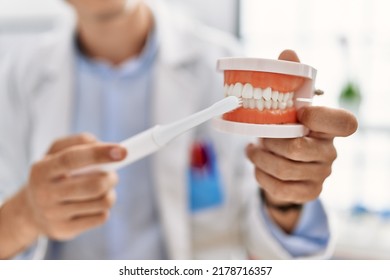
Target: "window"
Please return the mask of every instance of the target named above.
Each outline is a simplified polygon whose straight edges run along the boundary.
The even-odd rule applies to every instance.
[[[317,68],[318,72],[316,86],[326,92],[324,96],[315,98],[314,105],[339,106],[338,100],[343,87],[349,82],[355,83],[363,94],[360,109],[355,111],[359,119],[359,132],[347,139],[336,139],[339,156],[333,167],[333,175],[326,181],[323,193],[324,200],[334,209],[338,211],[340,237],[338,251],[343,256],[390,258],[390,220],[387,214],[390,207],[390,119],[390,60],[390,21],[388,17],[390,10],[390,2],[386,0],[330,0],[324,1],[302,0],[241,0],[240,25],[240,36],[249,55],[257,57],[276,58],[281,49],[290,48],[296,50],[302,62]]]
[[[318,69],[317,86],[325,90],[326,94],[319,103],[324,104],[337,105],[337,98],[342,88],[348,80],[354,80],[359,86],[364,96],[361,112],[361,120],[366,125],[381,125],[390,126],[390,112],[387,108],[387,103],[390,103],[390,84],[382,82],[389,76],[390,56],[390,22],[387,17],[390,10],[390,2],[385,0],[355,0],[345,1],[333,0],[323,1],[301,0],[276,0],[272,1],[260,0],[242,0],[240,34],[249,54],[255,56],[272,58],[276,57],[279,52],[286,48],[291,48],[297,51],[303,62],[311,65]]]

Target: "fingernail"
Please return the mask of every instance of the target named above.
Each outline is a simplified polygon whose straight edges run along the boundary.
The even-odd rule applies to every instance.
[[[120,160],[124,158],[125,154],[124,150],[120,148],[114,147],[116,148],[112,148],[109,153],[111,158],[114,160]]]

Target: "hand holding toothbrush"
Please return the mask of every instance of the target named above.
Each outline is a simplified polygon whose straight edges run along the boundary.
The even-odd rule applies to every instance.
[[[115,201],[115,194],[114,187],[117,183],[118,179],[115,172],[102,171],[85,174],[78,176],[69,176],[72,170],[91,165],[116,162],[125,158],[127,149],[115,144],[104,144],[87,134],[80,134],[57,140],[51,147],[45,157],[32,166],[28,182],[17,197],[26,207],[22,207],[29,218],[24,225],[24,229],[20,234],[28,235],[32,241],[39,235],[45,235],[53,239],[62,240],[70,239],[87,230],[102,224],[107,220],[109,212]],[[23,240],[30,239],[24,237]]]
[[[29,217],[24,223],[24,230],[18,239],[26,241],[26,246],[31,243],[41,234],[60,240],[70,239],[87,230],[102,224],[107,220],[109,212],[115,201],[115,193],[113,189],[118,180],[115,170],[119,169],[156,151],[175,138],[190,129],[214,117],[222,114],[241,106],[241,99],[232,96],[224,99],[199,112],[168,125],[153,127],[118,144],[107,144],[101,143],[91,136],[84,134],[72,136],[58,140],[53,144],[44,158],[32,166],[28,182],[22,190],[14,199],[18,201],[12,205],[24,205],[28,207],[20,207],[25,210],[24,217]]]

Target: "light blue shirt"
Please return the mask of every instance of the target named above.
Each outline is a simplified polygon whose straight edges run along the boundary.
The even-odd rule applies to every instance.
[[[75,75],[76,79],[75,97],[74,126],[73,132],[89,132],[95,135],[102,141],[119,142],[144,130],[151,126],[150,119],[151,112],[150,108],[153,79],[152,74],[158,47],[156,35],[152,33],[145,48],[140,56],[130,60],[115,68],[103,62],[90,60],[77,51]],[[107,223],[100,227],[89,231],[70,241],[64,242],[51,242],[47,258],[52,259],[166,259],[167,255],[165,250],[161,225],[157,212],[157,207],[151,178],[152,170],[150,159],[146,158],[123,169],[119,172],[120,181],[117,187],[117,201],[111,212],[110,218]],[[293,236],[284,235],[278,227],[271,222],[264,209],[260,209],[272,233],[293,256],[311,254],[325,247],[330,235],[323,227],[326,220],[323,210],[319,203],[315,202],[304,209],[304,214]]]
[[[288,251],[293,257],[302,257],[321,252],[326,248],[330,238],[329,225],[328,226],[326,215],[322,205],[319,200],[314,200],[314,201],[306,203],[303,208],[299,221],[294,230],[291,234],[287,234],[280,229],[270,218],[266,211],[265,206],[262,207],[262,214],[273,236],[281,243],[282,247]]]
[[[119,142],[136,134],[150,127],[150,111],[152,76],[157,49],[156,36],[151,36],[145,48],[139,57],[130,60],[115,68],[103,62],[90,60],[79,52],[76,53],[76,67],[75,71],[76,85],[74,120],[74,133],[83,132],[90,132],[104,142]],[[66,242],[54,242],[48,258],[71,259],[166,259],[162,230],[157,211],[151,176],[153,170],[148,157],[124,168],[119,171],[119,183],[116,187],[117,201],[111,211],[109,220],[102,226],[84,233],[73,240]]]

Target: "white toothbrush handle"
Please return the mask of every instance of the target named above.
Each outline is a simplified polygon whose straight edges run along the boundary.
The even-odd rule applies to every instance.
[[[158,125],[138,134],[131,138],[120,143],[123,146],[127,149],[127,157],[120,162],[89,166],[75,171],[70,174],[74,175],[83,174],[93,172],[99,170],[109,171],[116,170],[150,154],[155,152],[159,149],[178,136],[190,129],[214,117],[232,110],[240,106],[241,101],[238,97],[230,96],[214,104],[208,108],[168,125],[160,126]]]
[[[80,169],[73,171],[70,175],[79,175],[99,171],[110,171],[117,170],[142,158],[157,151],[161,146],[156,143],[154,139],[154,135],[155,131],[159,130],[159,126],[157,125],[126,140],[119,144],[127,149],[127,155],[125,159],[119,162],[103,164],[93,165]]]
[[[241,99],[234,96],[229,96],[215,103],[211,106],[201,111],[195,113],[185,118],[164,126],[159,130],[155,130],[155,142],[161,145],[164,145],[173,139],[177,136],[188,130],[201,124],[215,117],[235,109],[241,105]]]

